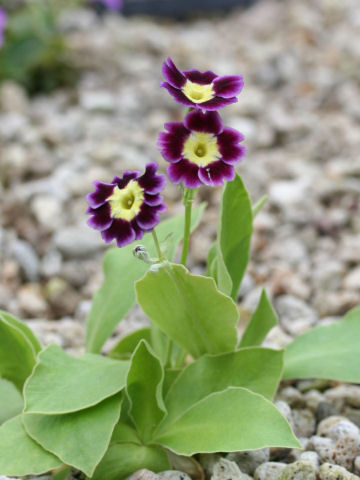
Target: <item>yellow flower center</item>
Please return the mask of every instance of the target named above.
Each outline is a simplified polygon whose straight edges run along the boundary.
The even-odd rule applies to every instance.
[[[195,103],[202,103],[212,99],[215,95],[212,84],[206,84],[204,85],[192,82],[189,80],[187,80],[182,90],[186,97]]]
[[[221,157],[218,147],[217,142],[217,138],[211,134],[207,133],[197,132],[192,132],[188,139],[185,141],[183,149],[183,156],[191,162],[199,166],[205,166],[217,160]]]
[[[139,212],[143,201],[144,196],[143,189],[139,185],[137,181],[131,180],[122,190],[116,186],[112,194],[108,199],[109,205],[110,203],[111,215],[112,217],[118,219],[120,218],[129,221],[133,219]]]

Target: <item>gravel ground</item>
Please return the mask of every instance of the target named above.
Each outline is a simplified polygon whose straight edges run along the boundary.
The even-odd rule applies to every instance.
[[[248,155],[238,169],[255,201],[266,192],[270,196],[267,205],[255,220],[251,262],[240,292],[241,308],[244,315],[255,308],[262,286],[266,286],[280,318],[280,324],[269,336],[268,345],[285,346],[295,336],[318,324],[330,324],[360,301],[360,84],[358,76],[360,64],[360,6],[358,0],[279,1],[262,0],[246,11],[239,10],[222,17],[199,18],[183,23],[109,15],[99,20],[91,11],[80,10],[63,17],[62,23],[75,58],[85,72],[75,91],[60,92],[29,100],[19,86],[9,83],[0,87],[0,263],[0,307],[26,320],[45,344],[56,342],[71,352],[82,352],[85,323],[92,296],[102,282],[101,262],[105,248],[99,234],[86,226],[86,197],[95,179],[107,181],[126,168],[142,168],[150,160],[158,161],[165,172],[166,166],[156,147],[157,135],[166,121],[181,119],[184,112],[160,86],[162,61],[170,55],[180,68],[211,69],[220,74],[243,74],[246,85],[237,103],[222,111],[226,123],[245,133]],[[360,471],[359,449],[350,461],[341,462],[330,453],[338,438],[328,424],[324,438],[329,440],[322,450],[314,446],[314,433],[322,427],[315,411],[322,402],[337,408],[326,415],[346,415],[349,421],[359,425],[359,392],[356,405],[347,405],[342,388],[358,388],[328,385],[324,392],[316,390],[310,407],[298,384],[285,386],[279,394],[286,406],[294,407],[291,391],[302,398],[296,406],[295,422],[308,422],[302,435],[320,458],[270,454],[261,463],[271,460],[335,463],[349,471]],[[199,196],[210,203],[203,222],[192,242],[192,271],[203,271],[206,251],[214,239],[220,194],[218,189],[202,189]],[[170,214],[181,211],[178,190],[169,185],[165,191]],[[143,323],[142,314],[136,309],[117,330],[118,334]],[[256,479],[316,478],[312,476],[285,476],[285,466],[280,477],[254,473]],[[321,473],[319,479],[350,478],[336,473]],[[227,464],[214,472],[215,480],[222,480],[221,472],[235,466]],[[330,394],[340,388],[340,407]],[[255,469],[242,472],[253,475]]]

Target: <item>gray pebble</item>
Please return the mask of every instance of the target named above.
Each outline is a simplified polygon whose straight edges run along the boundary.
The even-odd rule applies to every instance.
[[[128,480],[159,480],[159,475],[147,469],[142,469],[135,472],[126,479]]]
[[[320,480],[355,480],[359,478],[351,473],[341,466],[335,465],[328,463],[324,463],[319,470],[319,476]]]
[[[286,464],[285,463],[277,462],[266,462],[259,466],[256,470],[254,476],[254,480],[277,480],[279,476],[286,466]]]
[[[28,242],[21,240],[16,239],[11,246],[11,252],[13,256],[16,260],[20,266],[22,270],[26,280],[30,282],[36,282],[39,278],[40,263],[37,255],[34,249]]]
[[[311,328],[316,323],[317,317],[316,312],[307,303],[300,299],[291,295],[282,295],[277,298],[275,302],[276,310],[279,316],[279,320],[281,325],[285,330],[288,333],[293,336],[296,336],[305,332]]]
[[[278,478],[278,480],[316,480],[316,473],[317,469],[313,462],[308,461],[304,460],[300,460],[288,465],[284,468]]]
[[[191,480],[189,476],[185,473],[177,470],[169,470],[165,471],[159,472],[157,477],[158,479],[169,480]]]
[[[85,225],[83,226],[75,226],[67,227],[58,231],[55,236],[54,239],[55,246],[66,256],[70,258],[82,258],[94,253],[100,249],[105,248],[106,245],[98,232]]]
[[[228,460],[222,457],[214,466],[212,475],[210,480],[250,480],[253,478],[248,475],[240,470],[238,466],[235,462]]]
[[[258,466],[265,462],[269,462],[270,454],[269,448],[265,448],[263,449],[250,451],[236,452],[232,452],[227,455],[227,459],[236,463],[242,472],[247,474],[252,475]]]
[[[314,414],[308,409],[292,409],[292,415],[295,435],[299,437],[309,437],[315,433],[316,427],[316,422]]]

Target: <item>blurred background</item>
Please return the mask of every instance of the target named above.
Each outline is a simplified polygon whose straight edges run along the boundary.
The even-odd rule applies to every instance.
[[[163,172],[166,168],[155,143],[165,121],[182,119],[185,110],[160,87],[162,62],[170,55],[180,69],[214,70],[217,74],[243,74],[246,83],[237,103],[221,111],[226,123],[244,132],[248,154],[238,169],[254,201],[267,192],[270,198],[256,218],[250,267],[242,285],[239,300],[244,317],[254,307],[265,284],[280,316],[280,326],[273,330],[270,342],[281,346],[315,324],[327,324],[360,302],[360,4],[358,0],[128,0],[63,0],[0,0],[0,307],[28,321],[44,343],[55,342],[72,351],[82,350],[85,324],[92,296],[102,282],[102,258],[106,247],[99,234],[86,226],[86,194],[91,191],[93,180],[107,181],[125,169],[143,169],[147,161],[158,161]],[[198,196],[210,205],[199,230],[192,240],[192,272],[204,272],[207,251],[214,239],[221,190],[202,187]],[[182,211],[178,189],[168,184],[166,192],[168,215]],[[136,308],[118,328],[118,333],[143,323],[143,316]]]

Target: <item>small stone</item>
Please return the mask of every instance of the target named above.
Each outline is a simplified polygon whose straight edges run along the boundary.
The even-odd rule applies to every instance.
[[[277,400],[275,403],[276,408],[278,409],[280,413],[284,416],[289,423],[292,428],[294,427],[293,419],[292,416],[292,412],[290,406],[286,402],[281,400]]]
[[[2,83],[0,90],[0,109],[5,112],[9,112],[26,113],[29,107],[29,102],[25,90],[18,83],[7,81]]]
[[[292,415],[294,427],[294,432],[296,436],[301,437],[309,437],[313,435],[316,429],[316,421],[313,413],[308,409],[292,409]]]
[[[277,397],[278,399],[283,401],[287,403],[290,407],[303,407],[304,405],[304,399],[300,391],[292,386],[288,386],[280,390]]]
[[[31,204],[31,209],[35,217],[39,224],[43,226],[50,231],[54,231],[58,229],[62,226],[64,219],[63,212],[63,208],[61,203],[58,198],[48,195],[39,195],[34,198]]]
[[[185,473],[180,471],[174,470],[166,470],[168,471],[159,472],[158,475],[159,478],[165,480],[191,480],[189,476]]]
[[[303,397],[307,407],[312,411],[315,412],[321,402],[324,402],[324,395],[320,392],[317,390],[313,389],[304,393]],[[320,419],[325,418],[324,416]],[[316,416],[316,417],[318,421],[318,417]]]
[[[256,470],[254,476],[254,480],[276,480],[280,477],[279,476],[286,466],[286,464],[285,463],[277,462],[266,462],[259,466]]]
[[[320,460],[318,455],[316,452],[310,451],[305,451],[300,454],[299,460],[307,461],[313,463],[313,464],[317,470],[318,469],[320,464]]]
[[[354,468],[357,473],[360,473],[360,456],[357,456],[354,461]]]
[[[320,422],[326,418],[331,416],[338,415],[339,411],[337,407],[333,404],[328,402],[322,401],[320,401],[316,408],[315,412],[315,416],[318,422]]]
[[[114,96],[107,91],[96,90],[98,91],[88,91],[82,92],[80,99],[80,103],[83,108],[91,112],[101,112],[110,113],[114,111],[116,107],[116,103],[114,100]]]
[[[43,297],[43,294],[39,285],[34,283],[29,283],[21,287],[18,293],[18,297],[19,305],[22,310],[26,315],[30,315],[32,317],[36,317],[45,315],[47,311],[47,304]]]
[[[300,180],[282,181],[275,182],[270,186],[269,195],[269,200],[279,206],[285,208],[289,208],[290,205],[295,205],[301,203],[306,196],[306,192],[308,187],[309,182],[302,179],[298,179]]]
[[[200,454],[199,455],[199,462],[204,470],[208,478],[212,475],[214,467],[219,461],[221,459],[221,455],[216,453],[202,453]]]
[[[159,480],[159,475],[147,469],[142,469],[135,472],[126,479],[127,480]]]
[[[233,461],[228,460],[222,457],[214,466],[212,475],[210,480],[252,480],[252,477],[241,471],[236,463]]]
[[[40,263],[37,255],[35,251],[31,245],[28,242],[21,240],[16,239],[11,245],[11,252],[13,256],[19,264],[26,280],[30,282],[36,282],[39,278]]]
[[[313,309],[302,300],[290,295],[284,295],[278,297],[275,302],[275,306],[279,316],[280,323],[287,333],[293,336],[299,335],[307,331],[316,323],[317,315]]]
[[[82,258],[92,254],[101,249],[106,247],[105,243],[98,232],[85,226],[70,226],[57,231],[54,238],[55,246],[66,256],[70,258]]]
[[[360,290],[360,267],[358,267],[353,270],[345,277],[344,282],[344,287],[345,289],[354,290]]]
[[[41,271],[42,275],[48,278],[58,275],[60,271],[62,263],[62,259],[61,255],[58,250],[54,249],[50,249],[52,250],[47,251],[43,257],[41,261]]]
[[[340,386],[327,390],[325,393],[326,398],[331,402],[335,402],[338,407],[343,407],[345,403],[351,406],[356,408],[360,408],[360,386],[354,385],[338,385]]]
[[[308,461],[304,460],[299,460],[295,462],[286,466],[282,471],[277,480],[316,480],[316,475],[317,469],[313,462]]]
[[[360,455],[360,432],[357,426],[344,417],[338,416],[333,416],[325,419],[318,425],[317,435],[312,437],[310,441],[323,462],[333,462],[349,470],[352,469],[355,458]]]
[[[247,474],[252,475],[258,466],[265,462],[269,462],[270,455],[269,448],[265,448],[263,449],[250,451],[232,452],[227,455],[227,460],[234,461],[238,466],[242,472]]]
[[[319,480],[355,480],[359,478],[355,475],[354,475],[341,466],[335,465],[328,463],[324,463],[319,470]]]

